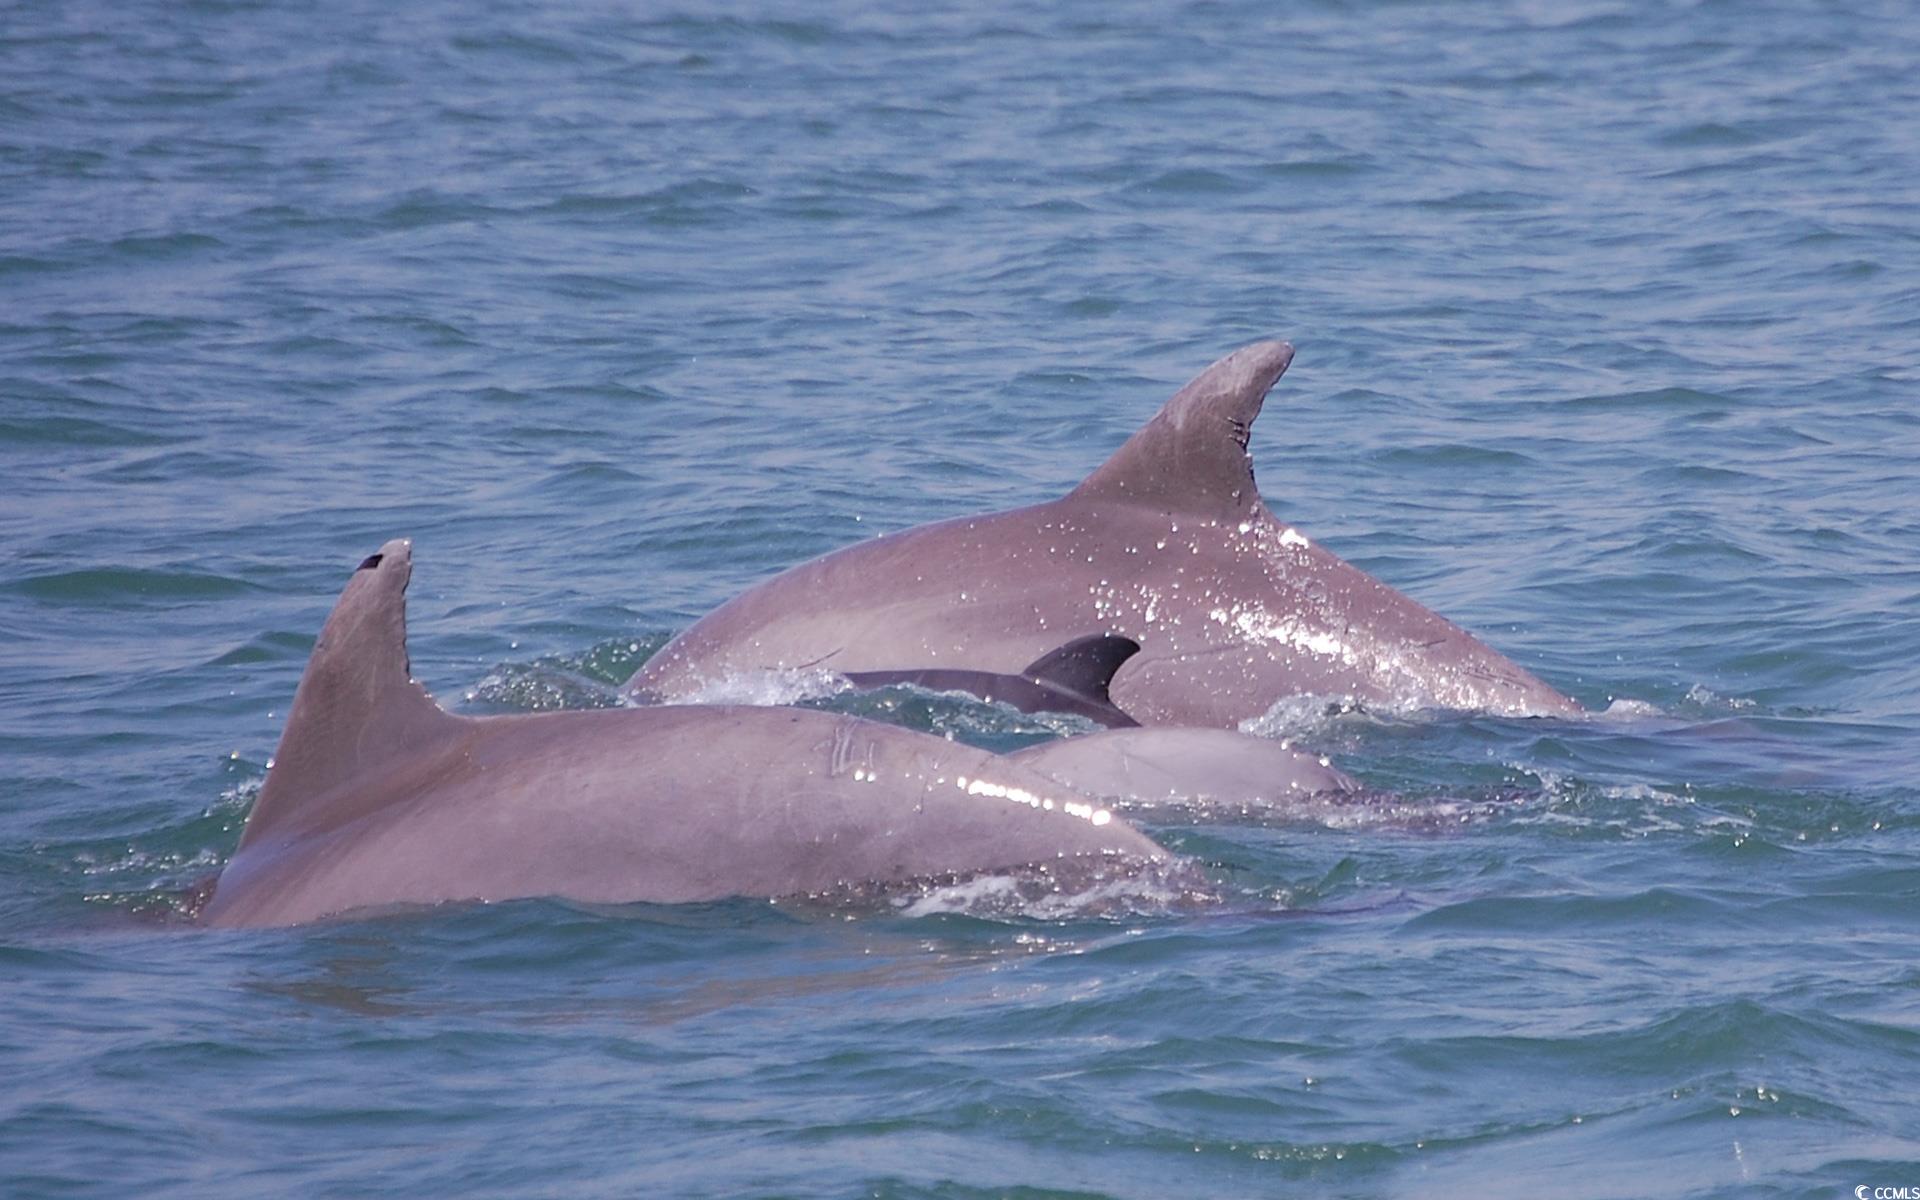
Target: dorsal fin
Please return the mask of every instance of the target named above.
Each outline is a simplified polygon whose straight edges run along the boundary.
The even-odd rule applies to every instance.
[[[1180,390],[1159,412],[1071,494],[1077,498],[1117,500],[1148,505],[1172,513],[1187,513],[1225,518],[1240,515],[1260,500],[1247,447],[1251,428],[1266,395],[1290,364],[1294,351],[1287,342],[1271,341],[1248,345],[1215,362]]]
[[[1141,649],[1139,643],[1125,637],[1112,635],[1090,635],[1070,641],[1040,657],[1025,667],[1020,674],[1028,679],[1111,707],[1109,687],[1118,668]]]
[[[410,541],[392,540],[359,565],[323,626],[295,696],[274,760],[241,838],[240,846],[293,829],[327,823],[322,815],[302,812],[307,802],[329,793],[357,776],[456,728],[462,720],[443,711],[411,676],[407,654],[404,593],[411,570]]]

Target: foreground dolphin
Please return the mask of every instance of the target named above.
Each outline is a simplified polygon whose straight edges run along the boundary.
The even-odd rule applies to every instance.
[[[411,571],[409,541],[391,541],[359,566],[325,624],[297,692],[281,743],[235,854],[220,876],[201,918],[216,926],[287,925],[373,907],[552,895],[590,902],[676,902],[820,892],[842,885],[980,872],[1092,854],[1160,861],[1167,853],[1086,797],[1038,773],[964,744],[848,716],[786,708],[667,707],[473,718],[445,713],[409,675],[403,593]]]
[[[1211,365],[1065,498],[1032,507],[922,526],[854,545],[794,567],[729,601],[670,641],[627,684],[630,696],[656,702],[688,697],[739,673],[822,668],[844,674],[942,669],[1010,675],[1069,638],[1114,634],[1141,645],[1112,680],[1111,701],[1141,724],[1234,727],[1294,695],[1350,698],[1397,708],[1441,707],[1520,715],[1577,715],[1580,706],[1449,621],[1324,550],[1273,516],[1260,499],[1247,449],[1251,424],[1294,353],[1284,341],[1244,347]]]

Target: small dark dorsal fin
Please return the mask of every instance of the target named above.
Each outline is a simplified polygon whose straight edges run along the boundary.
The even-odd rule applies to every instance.
[[[240,846],[296,829],[306,831],[333,823],[330,817],[312,804],[362,774],[379,767],[457,727],[462,719],[445,713],[411,676],[407,654],[404,592],[410,576],[410,541],[395,539],[365,559],[351,577],[321,631],[297,691],[274,760],[242,835]]]
[[[1109,689],[1112,679],[1121,665],[1141,649],[1139,643],[1125,637],[1114,635],[1090,635],[1070,641],[1042,656],[1023,668],[1021,675],[1031,681],[1108,706],[1112,704]]]
[[[1212,364],[1171,398],[1160,411],[1073,492],[1075,498],[1113,500],[1148,505],[1169,512],[1229,518],[1242,514],[1260,500],[1247,447],[1251,428],[1266,395],[1290,364],[1294,351],[1287,342],[1271,341],[1247,345]]]

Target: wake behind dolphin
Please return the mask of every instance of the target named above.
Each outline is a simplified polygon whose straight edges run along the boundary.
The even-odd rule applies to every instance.
[[[1295,352],[1275,340],[1246,346],[1209,366],[1063,499],[1011,511],[926,525],[856,544],[789,569],[735,597],[671,640],[626,685],[629,696],[652,703],[686,697],[740,673],[824,669],[855,678],[935,672],[1013,676],[1072,638],[1118,637],[1141,648],[1114,674],[1108,699],[1128,717],[1143,724],[1236,727],[1294,696],[1324,696],[1400,708],[1483,710],[1506,715],[1575,715],[1581,707],[1461,628],[1314,544],[1270,513],[1256,488],[1248,445],[1252,423]]]

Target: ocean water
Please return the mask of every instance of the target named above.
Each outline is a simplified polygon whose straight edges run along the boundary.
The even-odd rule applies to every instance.
[[[0,6],[0,1184],[5,1196],[1839,1197],[1920,1184],[1920,31],[1907,4],[1551,2],[862,5],[27,3]],[[1468,627],[1604,717],[1578,722],[1283,707],[1261,727],[1323,751],[1382,796],[1257,816],[1170,805],[1131,816],[1205,873],[1198,894],[1007,892],[992,881],[884,902],[596,908],[532,901],[269,932],[207,932],[180,919],[178,894],[230,856],[317,629],[352,565],[390,536],[413,536],[412,668],[447,705],[469,712],[603,705],[648,652],[741,587],[808,556],[913,523],[1048,499],[1070,487],[1209,360],[1273,335],[1300,348],[1252,435],[1267,503],[1324,545]],[[1060,729],[956,700],[903,694],[838,704],[1001,748]]]

